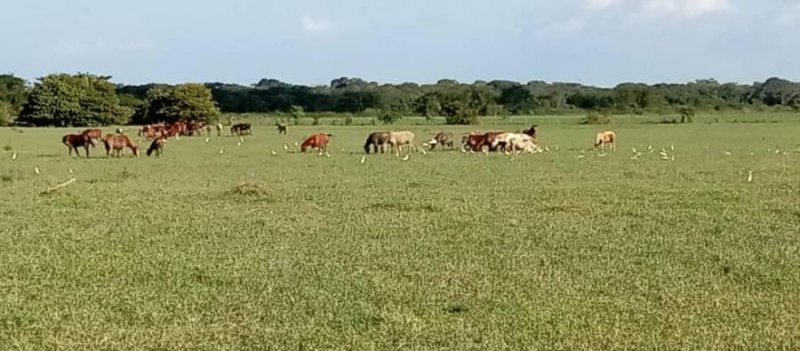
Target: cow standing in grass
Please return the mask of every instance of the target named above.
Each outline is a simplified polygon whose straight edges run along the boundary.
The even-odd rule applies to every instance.
[[[242,136],[246,134],[248,134],[252,135],[251,124],[249,123],[240,123],[232,125],[230,129],[231,135],[237,135]]]
[[[279,135],[281,134],[286,135],[287,135],[288,131],[288,127],[286,124],[282,123],[276,123],[277,130]]]
[[[607,144],[611,148],[609,149],[616,150],[616,134],[612,131],[606,131],[597,134],[595,139],[594,148],[600,147],[604,150]]]
[[[84,130],[81,134],[84,135],[93,141],[92,144],[93,148],[95,146],[94,142],[98,142],[103,139],[102,138],[103,135],[102,130],[98,129],[94,128],[96,129],[88,129]]]
[[[403,145],[408,145],[409,149],[409,152],[416,149],[414,144],[415,134],[409,131],[391,132],[390,130],[387,142],[398,157]]]
[[[79,147],[83,147],[87,158],[89,157],[89,146],[95,147],[95,145],[91,138],[84,134],[67,134],[62,139],[62,143],[69,148],[69,156],[72,156],[73,149],[76,155],[80,158]]]
[[[163,152],[164,146],[167,142],[167,137],[165,136],[161,136],[152,141],[146,153],[146,154],[149,158],[154,152],[156,157],[160,157]]]
[[[443,148],[447,147],[452,149],[454,146],[454,137],[453,133],[447,132],[440,132],[435,135],[433,139],[429,142],[431,150],[435,149],[436,145],[441,145],[442,149]]]
[[[316,133],[307,138],[301,145],[301,152],[306,152],[309,148],[313,149],[317,149],[321,154],[327,150],[327,146],[330,140],[331,134],[321,133]]]
[[[369,135],[365,142],[364,147],[365,153],[369,154],[371,149],[372,148],[376,154],[380,151],[381,153],[385,153],[385,146],[388,142],[389,136],[389,132],[374,132]]]
[[[128,136],[120,134],[115,135],[109,134],[103,140],[107,154],[107,158],[108,157],[112,156],[112,151],[114,156],[120,157],[124,149],[127,148],[131,149],[134,156],[139,156],[139,148]]]

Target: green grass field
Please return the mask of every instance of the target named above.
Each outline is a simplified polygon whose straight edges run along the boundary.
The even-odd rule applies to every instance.
[[[800,123],[582,126],[541,122],[540,139],[552,152],[516,156],[473,154],[454,151],[413,154],[406,163],[391,155],[371,155],[361,165],[363,138],[384,126],[292,127],[289,136],[279,136],[267,122],[239,147],[234,137],[186,138],[169,142],[161,159],[138,158],[106,159],[98,147],[89,160],[70,158],[60,140],[66,129],[0,130],[0,166],[0,350],[319,350],[570,350],[613,349],[792,350],[800,348]],[[329,157],[294,152],[294,142],[319,129],[334,134]],[[587,150],[596,132],[608,127],[618,132],[619,149],[604,155]],[[421,140],[441,131],[521,129],[497,125],[471,127],[411,126]],[[73,177],[78,181],[48,195],[40,192]],[[675,161],[660,159],[663,147]],[[645,154],[631,161],[633,147]]]

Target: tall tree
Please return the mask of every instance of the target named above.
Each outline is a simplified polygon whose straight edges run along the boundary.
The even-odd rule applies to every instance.
[[[109,81],[111,77],[82,73],[77,75],[61,74],[51,75],[40,79],[35,85],[24,105],[18,121],[38,126],[94,126],[127,123],[133,111],[129,108],[122,106],[116,92],[116,86]]]
[[[148,91],[146,100],[143,105],[143,109],[138,115],[137,122],[144,123],[186,121],[193,120],[211,122],[215,121],[220,112],[213,99],[211,90],[202,84],[188,83],[174,86],[155,86]]]

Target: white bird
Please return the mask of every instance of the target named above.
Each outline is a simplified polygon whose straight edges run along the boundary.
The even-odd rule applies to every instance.
[[[732,154],[731,152],[727,151],[726,151],[723,153],[727,156],[731,156]]]
[[[670,146],[671,151],[674,151],[675,149],[674,144]]]
[[[276,156],[277,156],[277,154],[275,150],[271,150],[271,155]]]
[[[586,157],[583,155],[578,155],[577,157],[578,159],[582,159]]]
[[[408,161],[410,159],[410,155],[408,153],[406,156],[402,158],[402,161]]]
[[[325,153],[326,157],[330,158],[331,156],[331,154],[330,153],[326,151]]]
[[[671,161],[675,161],[675,158],[673,154],[671,157]]]
[[[420,150],[423,155],[427,155],[427,153],[424,149],[420,149]]]
[[[634,146],[632,149],[632,153],[636,154],[637,152],[637,150]]]
[[[224,154],[224,150],[222,147],[219,152],[219,154]]]
[[[14,160],[18,159],[17,158],[17,154],[18,153],[14,152],[11,159]]]
[[[748,180],[748,182],[752,182],[753,180],[753,172],[751,171],[749,171],[748,176],[747,182]]]
[[[38,167],[34,167],[34,171],[36,175],[39,175],[40,173],[40,171]]]
[[[210,142],[210,138],[208,137],[205,138],[205,143],[209,143]]]
[[[632,160],[638,160],[639,155],[638,157],[638,155],[635,155],[630,158]]]
[[[608,155],[605,153],[602,153],[598,154],[598,157],[605,157]]]
[[[237,147],[241,147],[242,143],[240,142],[238,142],[237,145]]]
[[[70,168],[69,170],[68,168],[68,172],[71,176],[73,174],[73,170]]]
[[[243,137],[240,137],[240,141],[242,144],[245,140]]]
[[[545,149],[546,152],[550,152],[550,150],[548,146],[549,145],[545,145],[544,151]]]
[[[295,147],[299,146],[299,142],[295,142],[294,145]]]
[[[775,152],[775,154],[780,154],[781,150],[780,149],[776,149]]]
[[[366,161],[366,157],[364,156],[363,155],[360,161],[360,164],[364,164]]]
[[[283,144],[285,145],[283,146],[285,151],[288,151],[289,149],[288,145],[287,144]]]

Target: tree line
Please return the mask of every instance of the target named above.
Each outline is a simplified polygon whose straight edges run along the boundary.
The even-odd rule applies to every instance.
[[[711,78],[682,84],[658,84],[624,83],[612,88],[603,88],[571,83],[533,81],[525,83],[501,80],[464,83],[453,80],[441,80],[434,84],[381,84],[356,78],[338,78],[323,86],[296,85],[273,79],[263,79],[250,86],[221,83],[166,85],[162,84],[134,85],[113,84],[110,77],[80,73],[75,75],[59,74],[42,77],[32,84],[12,75],[0,75],[0,124],[13,123],[38,126],[72,126],[141,123],[194,119],[214,121],[220,113],[287,113],[295,116],[307,113],[315,115],[336,114],[372,116],[386,122],[392,122],[404,115],[419,115],[427,118],[444,117],[449,124],[476,124],[481,116],[514,115],[549,115],[593,111],[608,114],[679,113],[688,109],[700,112],[731,110],[777,110],[800,111],[800,83],[777,78],[751,84],[721,83]]]

